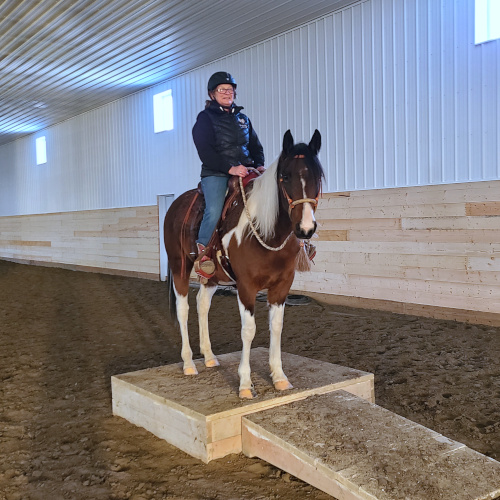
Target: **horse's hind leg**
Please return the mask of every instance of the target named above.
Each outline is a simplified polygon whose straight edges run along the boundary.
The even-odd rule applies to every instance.
[[[200,345],[200,351],[204,358],[206,367],[214,367],[219,366],[219,363],[211,348],[211,344],[209,334],[208,315],[213,295],[217,289],[217,285],[213,286],[208,286],[202,284],[197,295],[197,308],[199,325]]]
[[[174,291],[176,298],[176,307],[177,317],[181,333],[182,343],[181,356],[183,360],[183,370],[185,375],[197,375],[198,372],[192,358],[192,352],[189,341],[188,328],[188,315],[189,311],[188,296],[187,292],[189,285],[181,287],[186,289],[184,294],[177,291],[176,282],[174,279]]]

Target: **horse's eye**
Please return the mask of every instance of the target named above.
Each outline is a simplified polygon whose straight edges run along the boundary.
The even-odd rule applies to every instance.
[[[285,182],[289,181],[289,177],[290,178],[288,174],[283,174],[285,173],[281,174],[281,180]]]

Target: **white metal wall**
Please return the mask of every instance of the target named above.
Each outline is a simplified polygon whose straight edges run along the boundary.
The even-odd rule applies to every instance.
[[[283,134],[289,127],[297,140],[308,140],[316,127],[322,132],[324,145],[320,156],[328,176],[324,192],[497,179],[500,175],[500,40],[474,46],[474,1],[468,0],[366,0],[198,69],[173,80],[76,117],[33,136],[0,147],[0,216],[156,204],[156,194],[179,193],[196,185],[200,166],[191,138],[191,128],[204,103],[206,81],[213,70],[229,70],[239,81],[238,100],[246,109],[264,145],[268,162],[278,155]],[[172,87],[175,107],[175,131],[153,134],[152,95]],[[35,137],[47,135],[48,164],[35,166]]]

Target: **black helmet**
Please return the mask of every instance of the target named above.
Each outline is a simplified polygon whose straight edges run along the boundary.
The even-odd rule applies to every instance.
[[[217,86],[221,84],[230,84],[236,89],[237,85],[235,80],[228,72],[224,72],[220,71],[213,74],[209,79],[207,86],[208,91],[210,92],[216,89]]]

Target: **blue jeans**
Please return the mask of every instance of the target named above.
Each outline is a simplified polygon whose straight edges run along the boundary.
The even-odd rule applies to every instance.
[[[198,236],[198,242],[206,246],[211,238],[212,234],[216,227],[221,215],[224,204],[229,177],[215,176],[209,176],[201,178],[201,185],[205,200],[205,209]]]

